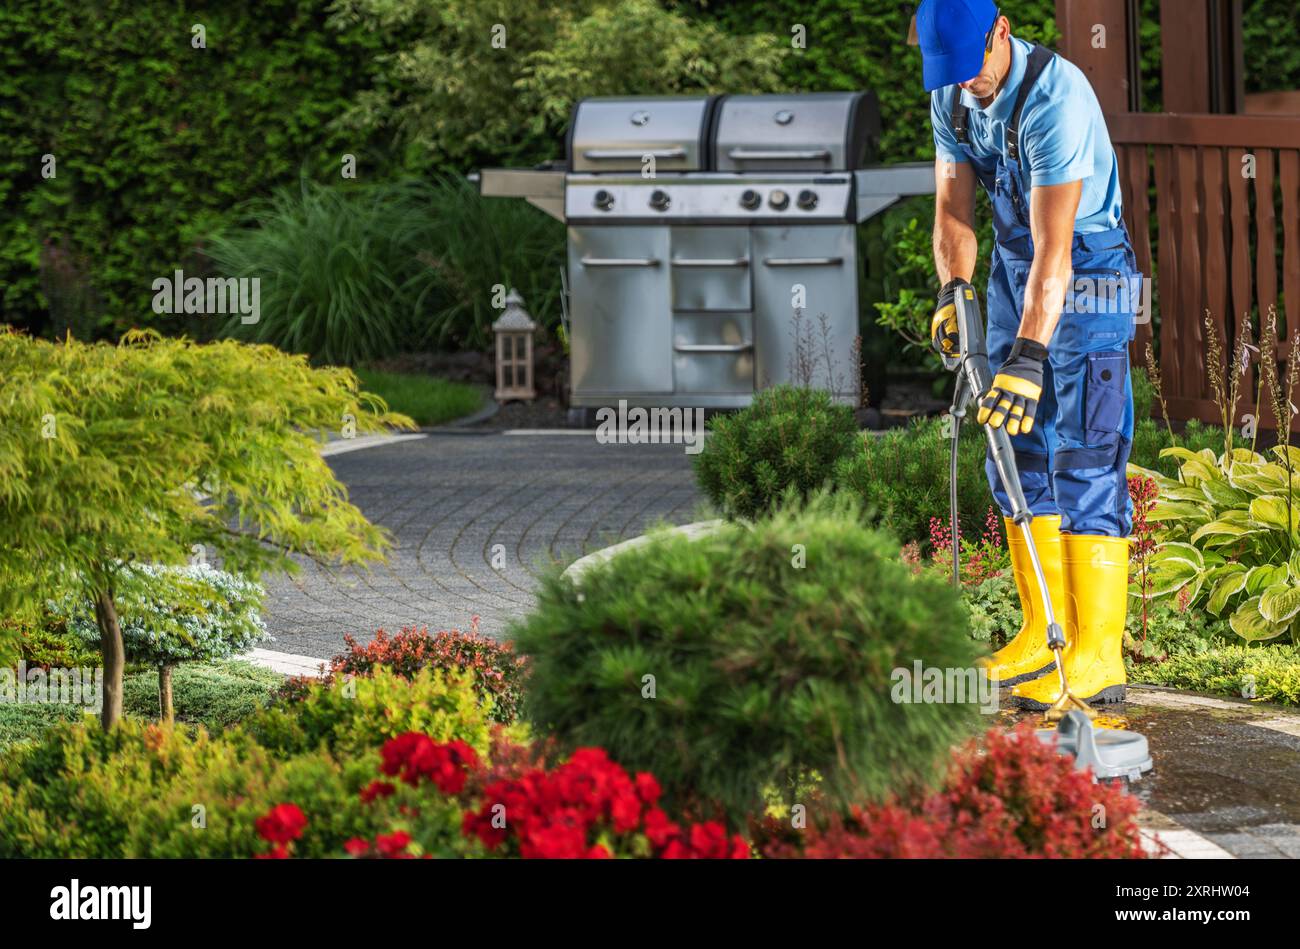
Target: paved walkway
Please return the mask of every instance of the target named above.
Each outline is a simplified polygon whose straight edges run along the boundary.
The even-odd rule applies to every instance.
[[[501,638],[511,622],[531,609],[539,575],[554,563],[566,564],[584,554],[639,534],[658,520],[678,524],[711,516],[695,486],[690,457],[680,445],[601,445],[589,432],[572,434],[441,434],[330,456],[330,464],[364,514],[393,533],[389,562],[367,572],[324,570],[308,562],[297,577],[271,580],[266,616],[275,651],[326,658],[340,651],[344,632],[365,640],[379,627],[394,633],[404,625],[467,629],[476,614],[481,632]]]

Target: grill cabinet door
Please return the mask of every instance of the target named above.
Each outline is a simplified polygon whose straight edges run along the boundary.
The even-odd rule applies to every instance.
[[[572,311],[571,363],[574,397],[613,396],[672,392],[673,385],[669,249],[668,227],[595,227],[570,227],[568,248]]]
[[[858,335],[856,231],[851,225],[790,227],[757,227],[753,228],[754,320],[757,388],[787,382],[832,390],[841,402],[855,401],[858,388],[858,369],[853,364],[854,343]]]

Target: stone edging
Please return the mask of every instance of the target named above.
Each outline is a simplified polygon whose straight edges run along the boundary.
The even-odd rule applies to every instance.
[[[578,559],[564,571],[564,576],[574,579],[579,578],[584,571],[608,561],[622,552],[642,546],[650,542],[661,533],[657,531],[649,534],[644,534],[594,552]],[[670,528],[668,532],[681,534],[692,539],[712,533],[725,523],[721,518],[705,521],[695,522]]]

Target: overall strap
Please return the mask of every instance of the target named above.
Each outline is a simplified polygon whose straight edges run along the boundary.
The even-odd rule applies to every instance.
[[[970,142],[967,129],[968,108],[963,105],[961,98],[961,87],[955,85],[951,107],[951,122],[956,139],[959,145],[966,145]]]
[[[1006,153],[1008,160],[1015,162],[1019,160],[1019,131],[1021,115],[1030,91],[1043,71],[1055,54],[1040,44],[1035,44],[1028,57],[1025,74],[1019,87],[1017,99],[1005,129]]]

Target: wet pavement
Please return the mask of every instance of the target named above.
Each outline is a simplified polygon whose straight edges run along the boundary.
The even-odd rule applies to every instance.
[[[1159,829],[1182,828],[1191,831],[1238,858],[1300,858],[1300,713],[1216,698],[1207,700],[1174,691],[1130,689],[1130,702],[1112,708],[1094,723],[1101,727],[1134,729],[1148,738],[1154,768],[1128,788],[1144,805],[1143,824]],[[1024,716],[1037,719],[1037,713],[1006,713],[1009,721]]]

